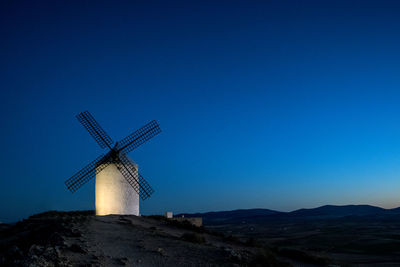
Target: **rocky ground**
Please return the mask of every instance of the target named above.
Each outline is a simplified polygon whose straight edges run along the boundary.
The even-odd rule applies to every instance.
[[[240,240],[215,232],[174,221],[170,221],[162,217],[143,217],[114,215],[98,217],[89,211],[87,212],[47,212],[33,216],[14,225],[3,225],[0,229],[0,266],[146,266],[291,266],[278,258],[268,249],[255,246],[249,241]]]

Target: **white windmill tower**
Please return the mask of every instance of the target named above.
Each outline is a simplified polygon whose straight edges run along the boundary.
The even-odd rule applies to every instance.
[[[78,119],[102,148],[110,148],[109,152],[100,156],[69,179],[65,183],[68,189],[73,193],[91,179],[96,176],[95,193],[95,199],[96,215],[120,214],[139,215],[139,197],[143,200],[147,199],[154,191],[142,176],[138,173],[138,166],[125,155],[162,131],[156,121],[152,121],[114,145],[112,140],[100,126],[89,112],[85,111],[77,115]]]

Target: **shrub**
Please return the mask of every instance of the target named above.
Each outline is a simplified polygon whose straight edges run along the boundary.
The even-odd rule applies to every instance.
[[[202,244],[205,243],[205,239],[202,235],[195,233],[184,233],[181,237],[181,239],[189,242]]]
[[[231,235],[227,236],[225,236],[223,237],[223,241],[227,242],[236,243],[241,243],[240,239],[238,237]]]
[[[296,260],[312,264],[323,265],[325,265],[329,263],[328,259],[313,255],[303,251],[295,249],[286,248],[282,248],[277,250],[277,253],[282,256]]]
[[[251,237],[247,239],[244,244],[247,246],[252,247],[261,247],[262,245],[261,243],[254,238],[252,237]]]
[[[265,249],[260,249],[255,255],[251,261],[250,260],[249,266],[254,266],[254,267],[258,266],[262,267],[266,266],[277,267],[283,267],[292,266],[288,263],[282,262],[278,260],[277,259],[273,253],[269,250],[264,248]]]

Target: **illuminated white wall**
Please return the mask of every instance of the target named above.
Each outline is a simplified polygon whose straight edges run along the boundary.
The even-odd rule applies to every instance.
[[[95,194],[95,201],[96,215],[122,214],[139,216],[139,196],[130,184],[126,180],[117,168],[115,164],[111,164],[96,175]]]

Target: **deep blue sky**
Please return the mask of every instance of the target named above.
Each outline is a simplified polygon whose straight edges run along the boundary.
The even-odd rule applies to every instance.
[[[65,189],[64,181],[103,152],[74,117],[78,113],[88,109],[115,141],[121,139],[154,118],[162,127],[163,133],[129,154],[139,165],[142,174],[156,190],[152,198],[142,203],[143,214],[159,213],[169,210],[176,212],[195,212],[259,207],[285,211],[328,204],[370,204],[389,208],[400,206],[400,7],[397,1],[209,1],[156,2],[144,1],[65,1],[36,2],[2,1],[0,5],[0,86],[1,90],[0,221],[13,221],[47,209],[69,210],[94,208],[94,180],[73,195]]]

